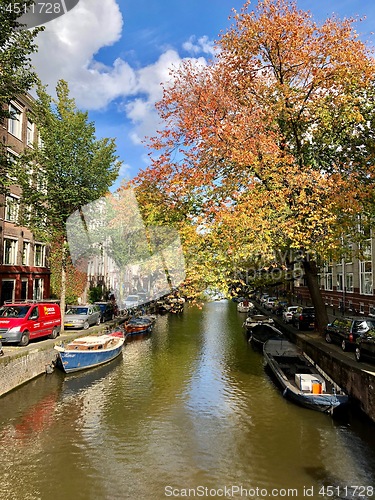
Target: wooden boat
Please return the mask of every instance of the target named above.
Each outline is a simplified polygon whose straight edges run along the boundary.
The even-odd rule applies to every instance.
[[[124,334],[117,330],[110,334],[86,336],[77,338],[65,345],[57,345],[53,347],[58,353],[58,358],[57,365],[67,373],[74,372],[91,368],[107,363],[115,358],[121,353],[125,338]]]
[[[237,305],[237,311],[241,313],[248,313],[254,308],[254,304],[251,302],[247,300],[246,300],[239,302]]]
[[[252,343],[256,347],[263,349],[264,344],[269,340],[275,338],[280,338],[284,336],[281,331],[277,329],[274,325],[267,323],[256,323],[252,328],[248,330],[248,341]]]
[[[270,317],[264,314],[258,313],[257,314],[253,314],[248,316],[244,322],[243,326],[249,335],[250,334],[252,330],[256,325],[261,324],[265,324],[272,325],[274,324],[274,320]]]
[[[146,334],[151,332],[153,325],[155,321],[155,317],[146,315],[141,316],[134,316],[129,319],[124,325],[124,329],[127,337],[130,336]]]
[[[307,408],[331,414],[348,402],[348,397],[337,384],[314,363],[314,361],[305,354],[292,343],[283,339],[270,339],[264,345],[263,351],[265,363],[273,373],[283,390],[283,396],[296,403]]]

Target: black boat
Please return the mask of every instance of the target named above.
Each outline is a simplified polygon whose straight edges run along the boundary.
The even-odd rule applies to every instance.
[[[260,325],[266,324],[269,325],[274,325],[274,322],[272,318],[266,315],[259,312],[249,314],[245,321],[243,323],[243,328],[245,329],[247,340],[250,340],[251,335],[253,330],[255,326]]]
[[[259,348],[263,349],[263,345],[270,339],[275,339],[283,337],[283,335],[281,331],[277,329],[274,325],[266,323],[259,323],[254,325],[251,329],[248,330],[248,340],[253,345]]]
[[[307,408],[332,414],[334,411],[348,403],[348,397],[337,384],[314,363],[315,362],[288,340],[281,339],[270,339],[264,345],[263,352],[266,366],[270,369],[283,389],[283,396],[296,403]]]

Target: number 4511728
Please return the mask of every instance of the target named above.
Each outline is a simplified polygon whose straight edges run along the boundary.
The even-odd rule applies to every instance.
[[[347,498],[370,498],[374,496],[374,486],[351,486],[323,486],[319,489],[318,493],[320,496],[331,497],[337,496]]]

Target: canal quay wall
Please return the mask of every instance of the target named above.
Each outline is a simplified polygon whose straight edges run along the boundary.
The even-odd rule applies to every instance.
[[[53,368],[53,364],[56,359],[57,352],[53,347],[55,342],[51,345],[35,346],[30,350],[25,350],[26,348],[19,348],[19,351],[4,355],[0,359],[0,396],[5,394],[33,379],[40,375],[47,373]]]

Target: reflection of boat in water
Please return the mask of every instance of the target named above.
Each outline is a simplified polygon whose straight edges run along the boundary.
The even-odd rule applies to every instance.
[[[332,413],[348,402],[348,397],[334,381],[299,349],[289,341],[280,339],[271,339],[265,343],[263,352],[266,365],[270,368],[283,390],[283,395],[292,401],[304,407],[328,413]]]
[[[96,335],[81,337],[77,338],[65,345],[57,345],[53,348],[58,351],[58,360],[57,365],[67,373],[78,371],[95,367],[109,362],[121,354],[125,338],[122,332],[117,330],[111,334]]]
[[[95,384],[99,383],[104,379],[121,364],[122,360],[120,356],[119,356],[111,362],[91,369],[71,373],[67,376],[61,375],[64,377],[63,382],[63,398],[67,398],[73,395],[77,395],[78,393],[83,392]]]

